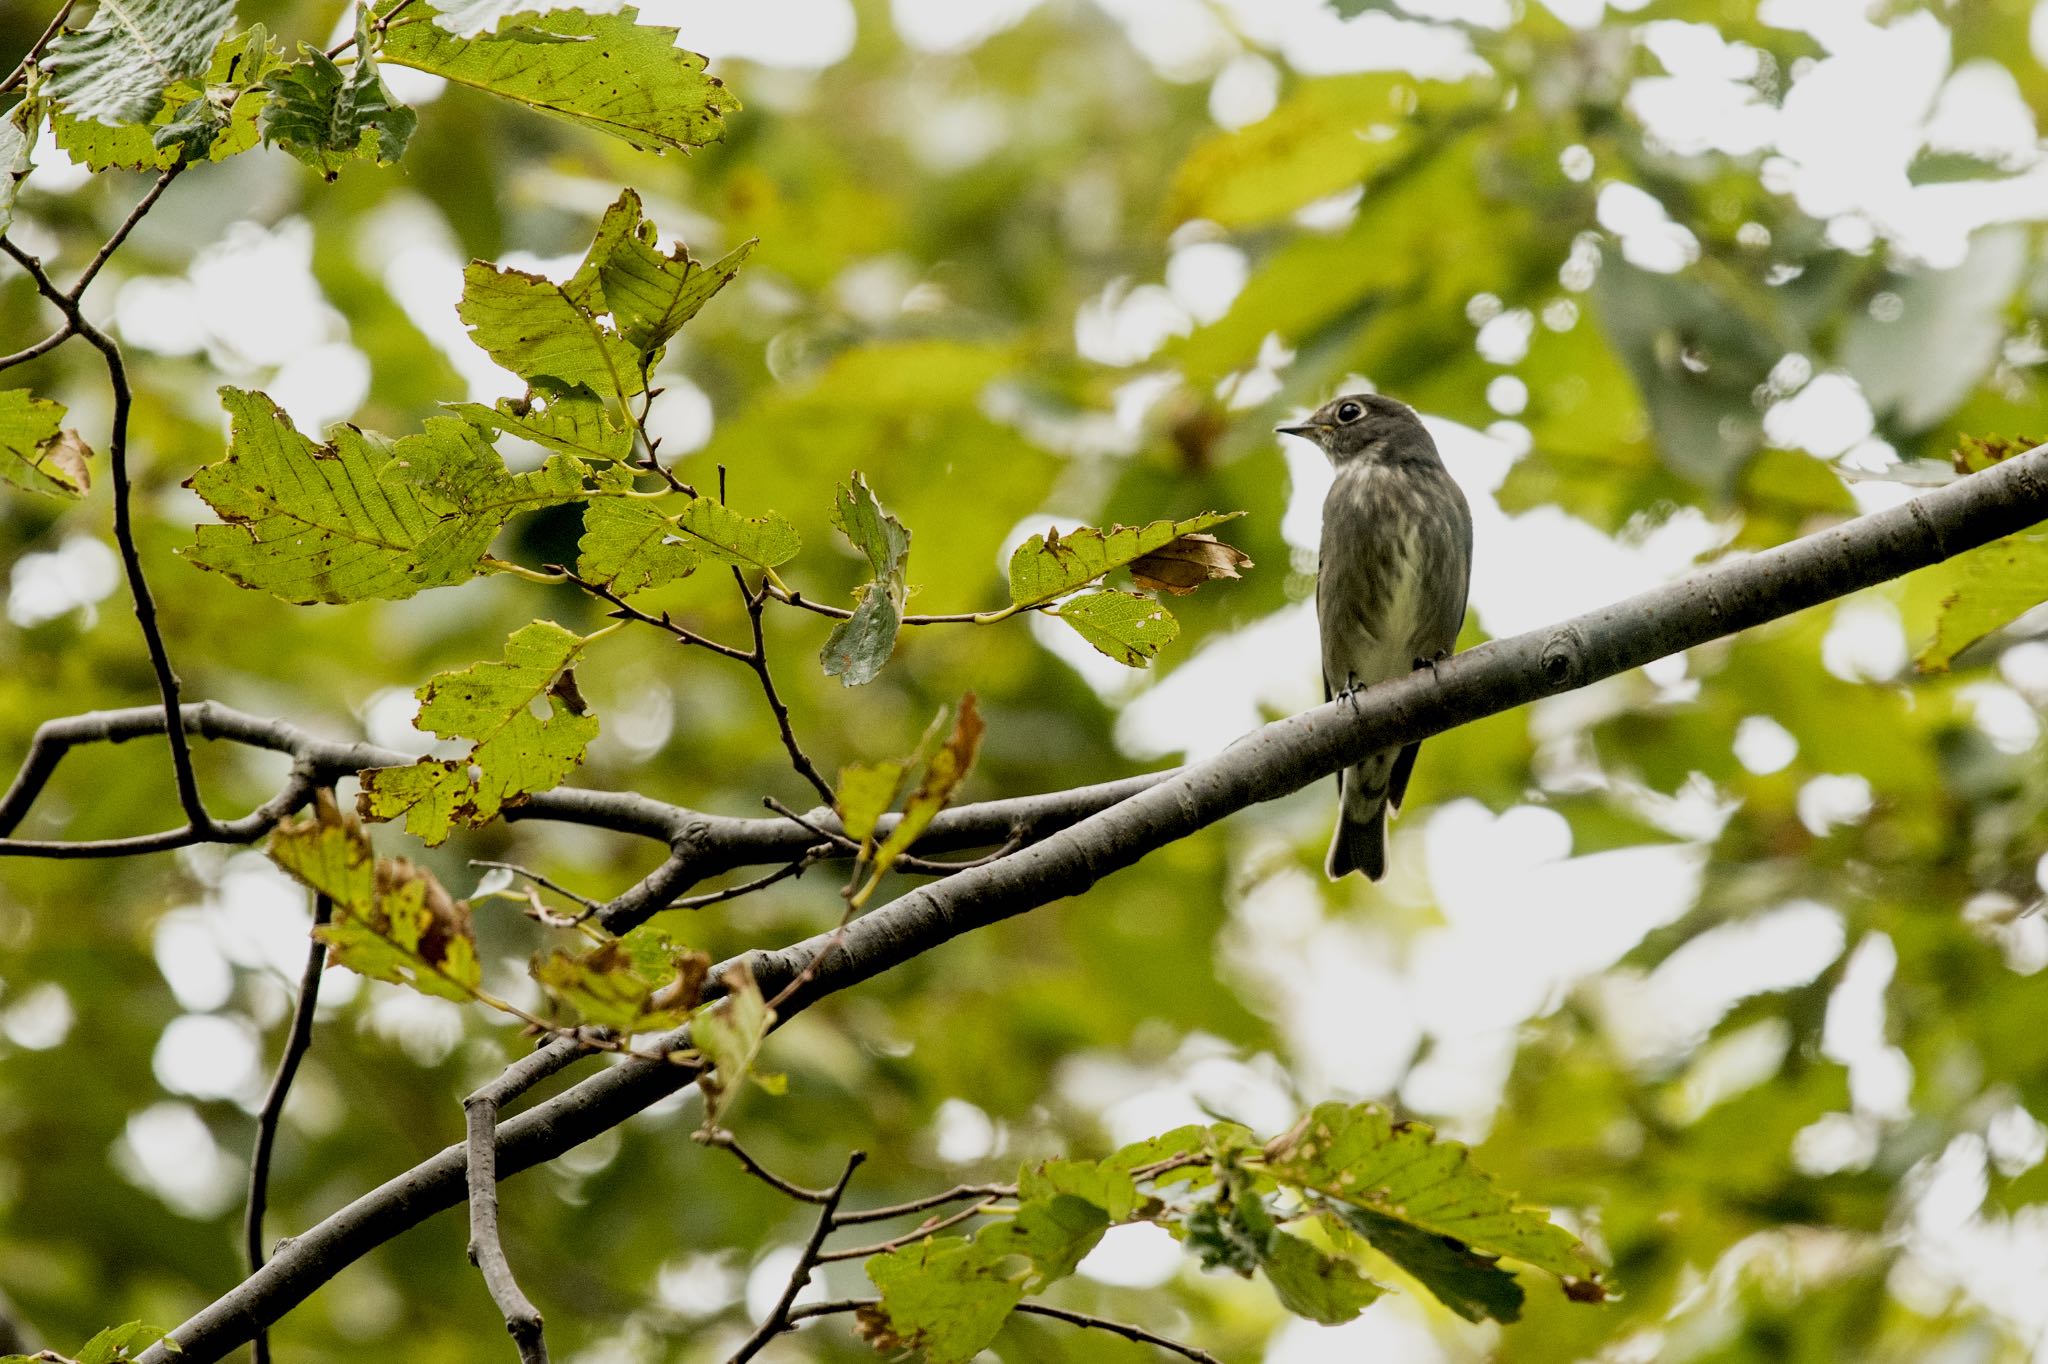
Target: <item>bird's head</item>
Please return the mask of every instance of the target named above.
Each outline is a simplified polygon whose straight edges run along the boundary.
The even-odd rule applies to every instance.
[[[1278,433],[1306,438],[1316,444],[1339,469],[1356,461],[1382,462],[1418,456],[1435,457],[1435,445],[1412,408],[1385,395],[1361,393],[1338,396],[1322,406],[1305,422],[1276,427]]]

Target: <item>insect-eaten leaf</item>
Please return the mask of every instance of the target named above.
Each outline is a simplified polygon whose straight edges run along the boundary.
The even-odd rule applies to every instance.
[[[741,1088],[749,1079],[769,1093],[782,1093],[786,1082],[782,1075],[758,1071],[754,1066],[762,1045],[775,1020],[747,963],[743,959],[719,978],[726,995],[699,1011],[690,1024],[691,1043],[711,1068],[697,1078],[705,1103],[705,1129],[717,1129],[733,1107]]]
[[[1055,530],[1031,537],[1013,553],[1008,567],[1012,602],[1019,607],[1042,606],[1101,579],[1110,572],[1159,551],[1182,537],[1209,530],[1244,513],[1210,513],[1178,521],[1160,520],[1138,527],[1114,526],[1110,528],[1081,527],[1063,535]]]
[[[741,106],[720,80],[705,73],[706,58],[677,47],[677,29],[637,24],[637,10],[627,7],[612,15],[566,9],[524,15],[487,36],[460,38],[442,28],[431,5],[411,2],[402,9],[385,5],[390,20],[381,49],[385,62],[414,67],[617,137],[642,150],[689,149],[722,138],[724,116]]]
[[[644,357],[602,319],[602,310],[574,302],[563,286],[539,274],[472,261],[464,271],[464,290],[457,310],[472,339],[492,360],[538,389],[569,394],[588,392],[608,405],[622,403],[645,391]]]
[[[1179,623],[1158,601],[1123,591],[1107,590],[1077,595],[1060,605],[1054,613],[1101,653],[1131,667],[1143,667],[1179,634]]]
[[[874,679],[892,655],[908,594],[906,574],[911,532],[903,523],[885,510],[858,470],[837,492],[832,513],[834,523],[869,563],[873,579],[858,589],[853,614],[833,628],[820,655],[825,674],[840,677],[843,685],[862,685]]]
[[[599,725],[595,717],[587,714],[575,689],[571,669],[588,641],[552,622],[535,621],[509,636],[503,659],[437,675],[417,691],[421,706],[415,725],[442,737],[474,740],[472,750],[462,759],[423,758],[408,766],[362,770],[358,808],[363,817],[380,820],[405,816],[407,831],[433,846],[445,841],[458,823],[475,826],[493,820],[504,807],[559,784],[579,764]],[[546,718],[534,714],[544,704]]]
[[[377,859],[359,823],[337,809],[329,792],[320,791],[313,814],[280,823],[266,847],[277,865],[333,903],[332,921],[314,931],[329,946],[334,962],[371,978],[409,986],[426,994],[462,1001],[475,999],[482,979],[468,904],[452,898],[428,872],[403,859]]]
[[[690,498],[676,513],[666,514],[647,501],[618,499],[594,500],[585,510],[583,535],[579,542],[578,575],[622,595],[657,588],[690,575],[707,558],[741,568],[770,569],[790,560],[800,549],[800,538],[791,523],[775,513],[749,518],[709,497]]]
[[[329,428],[330,445],[318,445],[297,431],[288,417],[263,393],[223,387],[221,401],[233,419],[228,455],[186,481],[226,523],[198,527],[196,543],[178,551],[197,566],[222,573],[237,583],[297,604],[402,597],[472,578],[491,542],[512,512],[581,499],[584,469],[572,460],[514,476],[472,426],[452,418],[431,419],[424,433],[392,445],[384,439],[343,423]]]
[[[365,9],[358,8],[353,60],[345,69],[320,49],[302,44],[300,60],[270,75],[265,84],[271,100],[262,113],[264,138],[333,181],[347,162],[359,159],[382,165],[394,164],[402,155],[418,122],[412,109],[394,103],[379,78]]]
[[[76,431],[61,426],[66,409],[61,403],[36,397],[27,390],[0,390],[0,478],[27,491],[75,499],[83,497],[90,487],[90,450]]]
[[[1377,1105],[1328,1103],[1317,1106],[1291,1130],[1266,1145],[1264,1170],[1278,1181],[1329,1203],[1359,1209],[1374,1216],[1350,1223],[1367,1240],[1435,1291],[1432,1277],[1445,1284],[1455,1311],[1487,1311],[1508,1301],[1496,1283],[1478,1284],[1479,1260],[1502,1256],[1552,1273],[1575,1300],[1600,1301],[1609,1295],[1598,1266],[1575,1236],[1550,1221],[1545,1210],[1519,1205],[1472,1162],[1468,1147],[1436,1136],[1427,1125],[1397,1120]],[[1445,1241],[1469,1254],[1456,1264],[1458,1279],[1446,1281],[1453,1265]]]
[[[618,461],[629,458],[633,443],[633,430],[618,419],[615,409],[584,388],[562,393],[534,387],[524,397],[500,399],[492,408],[474,403],[450,404],[450,410],[476,425],[523,437],[552,450],[589,460]]]
[[[1207,534],[1190,534],[1179,537],[1158,549],[1131,561],[1129,568],[1134,583],[1139,587],[1179,595],[1189,595],[1205,582],[1240,578],[1242,569],[1254,566],[1249,555]]]
[[[697,1005],[711,962],[706,954],[677,944],[659,929],[644,924],[620,938],[610,939],[581,954],[555,950],[534,960],[532,975],[550,997],[584,1025],[610,1028],[623,1035],[676,1027],[686,1020]]]
[[[580,268],[564,289],[572,300],[594,312],[609,313],[619,334],[643,354],[656,353],[732,279],[757,243],[750,239],[711,265],[696,261],[681,244],[672,251],[660,250],[657,227],[645,217],[638,193],[627,188],[602,217],[593,244]]]

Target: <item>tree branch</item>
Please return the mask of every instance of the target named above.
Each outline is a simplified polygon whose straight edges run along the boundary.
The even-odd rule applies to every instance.
[[[1201,1364],[1221,1364],[1214,1356],[1205,1351],[1134,1325],[1068,1309],[1035,1302],[1019,1302],[1012,1310],[1016,1312],[1047,1317],[1086,1329],[1105,1331],[1138,1343],[1149,1344]],[[790,1325],[798,1321],[815,1317],[856,1312],[879,1305],[879,1298],[837,1300],[806,1305],[788,1313]]]
[[[1152,850],[1257,802],[1285,796],[1375,752],[1580,686],[1898,576],[2031,526],[2048,514],[2048,447],[2042,447],[1904,503],[1752,556],[1725,561],[1678,581],[1547,628],[1483,645],[1444,663],[1434,678],[1425,670],[1260,727],[1213,758],[1156,779],[1156,784],[999,862],[931,883],[854,922],[807,987],[784,1005],[783,1021],[819,998],[859,983],[967,932],[1079,892]],[[171,1333],[191,1364],[218,1360],[365,1252],[461,1197],[463,1148],[451,1147],[362,1196],[301,1235],[257,1273]],[[630,1059],[605,1069],[500,1126],[500,1167],[508,1174],[551,1159],[694,1081],[696,1071],[685,1066]],[[747,954],[765,995],[796,977],[831,934],[776,951]],[[687,1045],[686,1029],[662,1038],[656,1051]],[[141,1356],[145,1364],[164,1364],[168,1353],[158,1344]]]
[[[754,1332],[731,1357],[727,1364],[745,1364],[779,1334],[789,1328],[790,1312],[797,1294],[809,1283],[812,1271],[818,1261],[822,1242],[834,1226],[834,1214],[853,1176],[866,1157],[857,1149],[849,1155],[843,1173],[824,1199],[810,1235],[783,1291],[773,1309]]]

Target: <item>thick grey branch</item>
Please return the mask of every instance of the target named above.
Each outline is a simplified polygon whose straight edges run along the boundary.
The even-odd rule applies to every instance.
[[[967,932],[1082,891],[1116,869],[1251,804],[1284,796],[1374,752],[1579,686],[1896,577],[2033,525],[2048,514],[2048,447],[2041,447],[1896,508],[1872,514],[1757,555],[1725,561],[1681,580],[1547,628],[1487,644],[1440,665],[1256,729],[1214,758],[1167,775],[1128,798],[1004,859],[924,886],[854,922],[802,990],[783,1005],[782,1018]],[[454,1145],[340,1210],[293,1241],[259,1272],[171,1333],[193,1364],[222,1358],[369,1249],[462,1198],[463,1148]],[[635,1059],[608,1068],[500,1125],[500,1169],[508,1174],[555,1157],[693,1081],[689,1067]],[[796,978],[834,935],[822,934],[779,951],[748,954],[764,994]],[[688,1045],[679,1032],[659,1041],[655,1051]],[[163,1364],[165,1353],[153,1346],[144,1364]]]

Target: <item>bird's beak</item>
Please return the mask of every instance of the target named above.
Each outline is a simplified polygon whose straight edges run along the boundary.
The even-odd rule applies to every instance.
[[[1275,428],[1276,433],[1313,439],[1318,428],[1313,424],[1299,424],[1297,425],[1282,425]]]

